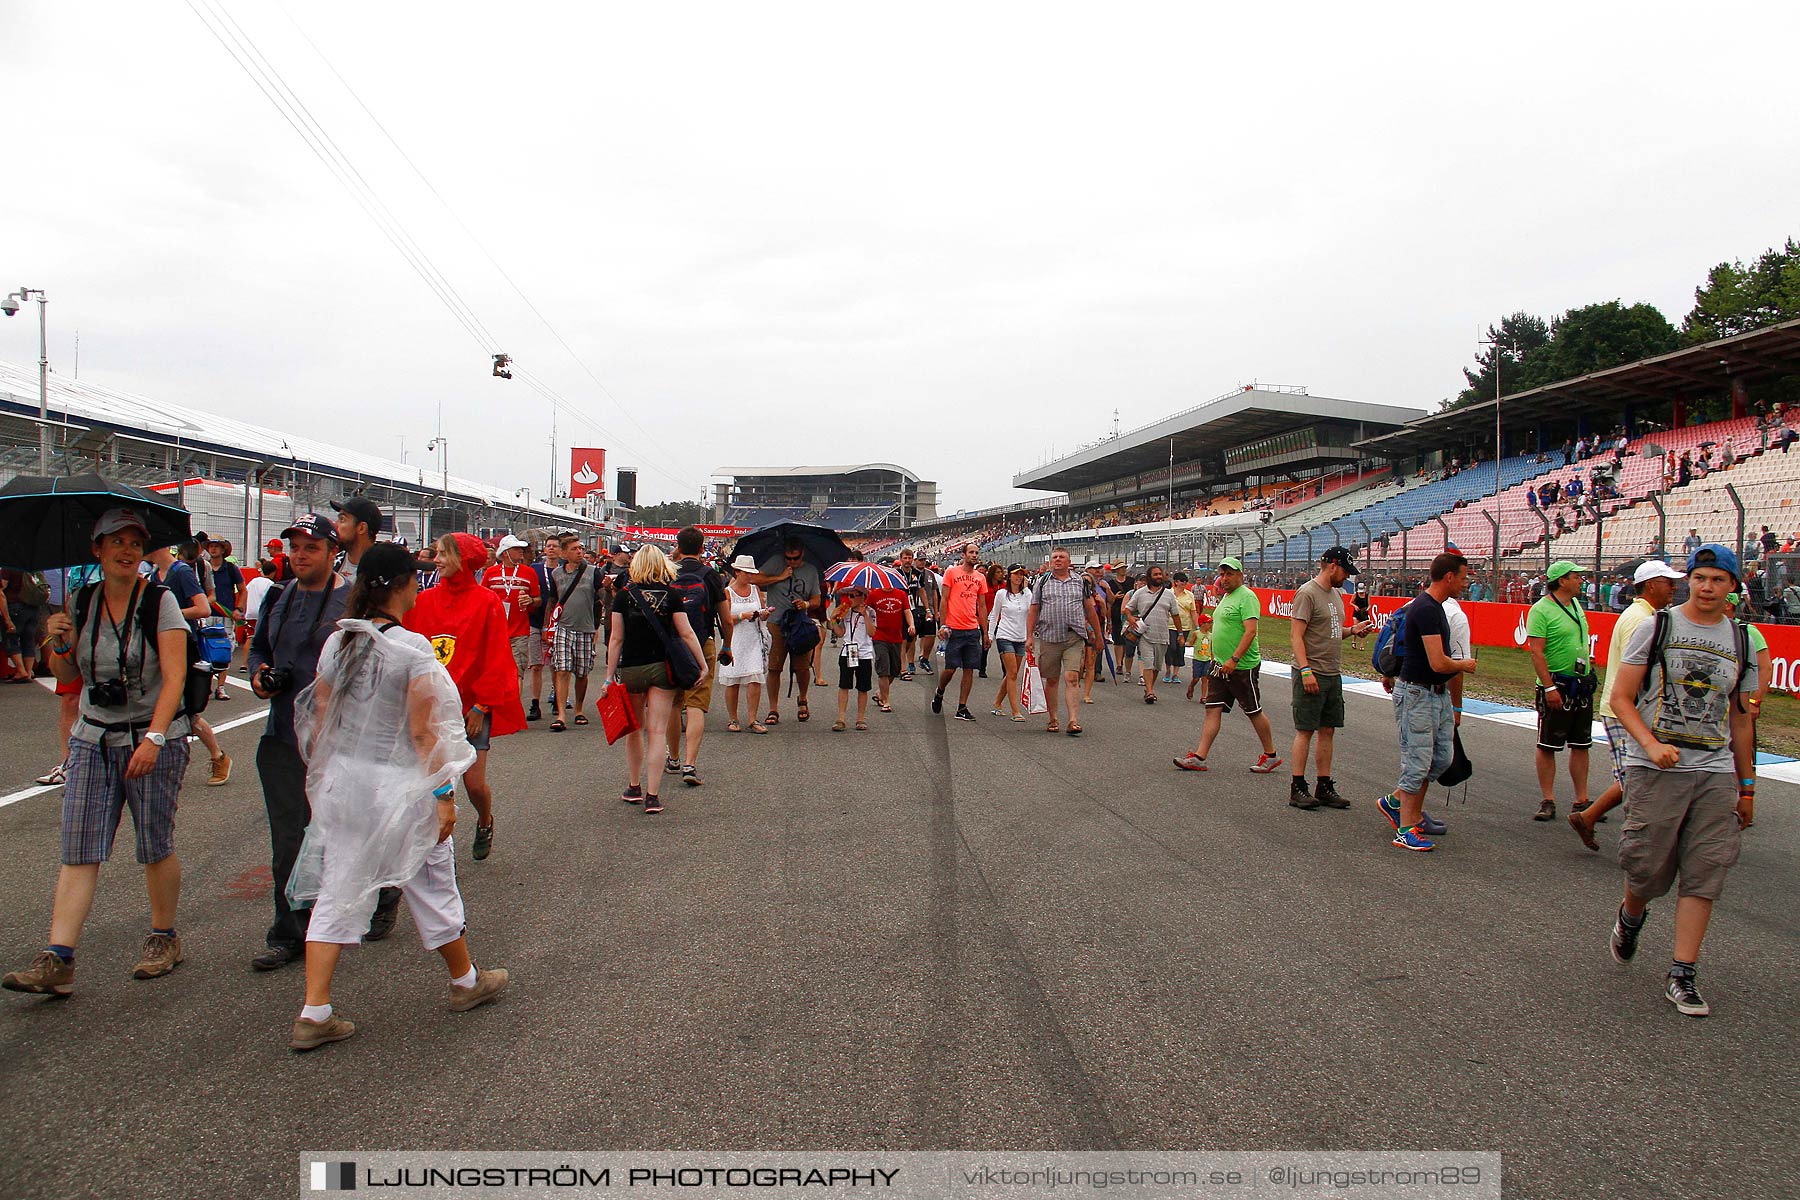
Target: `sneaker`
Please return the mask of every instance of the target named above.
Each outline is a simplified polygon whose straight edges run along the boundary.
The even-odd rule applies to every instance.
[[[220,756],[212,762],[212,770],[211,775],[207,782],[207,786],[214,787],[223,785],[229,781],[231,771],[232,761],[228,754],[221,752]]]
[[[49,772],[37,778],[35,782],[41,786],[55,786],[64,784],[66,780],[66,763],[60,763]]]
[[[1279,755],[1271,753],[1265,753],[1260,756],[1255,764],[1251,765],[1250,770],[1254,773],[1264,774],[1271,773],[1281,765],[1283,761]]]
[[[1431,816],[1427,813],[1422,812],[1418,828],[1426,835],[1432,837],[1439,837],[1447,834],[1447,824]]]
[[[145,980],[168,975],[183,961],[182,949],[179,936],[152,933],[146,938],[142,959],[133,967],[132,978]]]
[[[962,721],[971,722],[976,720],[974,715],[965,705],[959,705],[954,715],[955,719]]]
[[[703,786],[702,780],[698,777],[696,765],[681,765],[680,770],[681,780],[686,786],[693,787]]]
[[[665,756],[665,772],[673,774],[678,773],[681,769],[682,765],[679,760],[672,756]]]
[[[1346,800],[1336,791],[1334,781],[1327,781],[1319,784],[1314,795],[1322,806],[1334,809],[1347,809],[1351,807],[1350,802]]]
[[[390,936],[396,924],[399,907],[399,896],[393,896],[393,903],[383,905],[379,901],[388,897],[378,897],[378,904],[370,919],[369,926],[362,939],[366,943],[380,942]]]
[[[930,661],[926,661],[919,664],[918,669],[926,674],[935,674],[935,669]]]
[[[1647,921],[1647,912],[1635,929],[1626,925],[1623,919],[1623,910],[1616,914],[1610,942],[1612,956],[1619,964],[1628,964],[1634,957],[1637,951],[1639,938]]]
[[[647,793],[644,798],[643,813],[648,814],[656,814],[663,812],[663,805],[657,794]]]
[[[1174,759],[1174,765],[1179,769],[1198,772],[1207,770],[1206,760],[1193,751],[1185,755]]]
[[[1296,808],[1306,810],[1317,810],[1320,806],[1321,802],[1310,793],[1306,780],[1301,777],[1295,777],[1292,781],[1290,791],[1289,805]]]
[[[1694,975],[1683,975],[1679,976],[1671,974],[1668,978],[1665,994],[1666,998],[1684,1015],[1699,1018],[1708,1016],[1711,1010],[1709,1003],[1699,994]]]
[[[451,1011],[460,1012],[467,1011],[489,1002],[496,998],[509,985],[509,974],[505,969],[498,968],[491,970],[478,970],[475,983],[467,987],[458,987],[454,983],[450,985],[448,1006]]]
[[[330,1043],[346,1040],[356,1032],[353,1023],[335,1013],[323,1021],[312,1021],[300,1016],[295,1019],[289,1043],[290,1049],[299,1052],[309,1051]]]
[[[303,961],[304,951],[302,947],[272,946],[264,949],[252,958],[251,963],[254,970],[263,972],[275,970],[295,962]]]
[[[1393,845],[1413,851],[1430,851],[1435,849],[1435,843],[1425,839],[1419,832],[1420,827],[1415,826],[1400,830],[1392,841]]]
[[[472,857],[474,861],[483,861],[490,855],[493,836],[493,824],[485,825],[477,824],[474,839],[472,851]]]
[[[1397,833],[1400,828],[1400,805],[1396,796],[1390,794],[1380,798],[1377,803],[1378,810],[1390,823]]]
[[[931,702],[931,708],[934,714],[941,714],[943,709],[944,695],[942,691],[936,691]]]
[[[75,968],[73,962],[63,960],[50,949],[39,951],[25,970],[7,973],[0,981],[0,988],[27,993],[66,996],[71,995]]]
[[[644,795],[641,785],[630,785],[624,789],[621,798],[623,802],[631,804],[641,803]]]
[[[530,704],[526,719],[529,721],[537,721],[542,719],[542,714],[539,701],[533,700]]]

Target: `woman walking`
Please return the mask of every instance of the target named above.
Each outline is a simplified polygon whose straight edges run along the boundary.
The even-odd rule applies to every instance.
[[[1032,598],[1025,584],[1027,571],[1023,565],[1014,563],[1006,569],[1002,583],[994,595],[990,618],[990,631],[1004,669],[1004,677],[991,708],[992,715],[1002,716],[1002,704],[1010,704],[1011,719],[1017,723],[1025,720],[1019,689],[1019,673],[1028,636],[1027,621]]]
[[[756,561],[748,554],[738,555],[731,565],[733,579],[726,592],[733,624],[730,665],[719,667],[719,681],[724,684],[729,722],[727,732],[741,732],[739,702],[740,692],[747,689],[747,712],[750,718],[749,730],[755,734],[765,734],[769,731],[758,719],[768,639],[765,623],[770,613],[761,591],[750,579],[757,571]]]
[[[147,522],[131,508],[107,511],[93,526],[92,551],[101,566],[102,582],[82,589],[69,612],[56,611],[46,620],[51,670],[60,684],[80,686],[78,716],[69,738],[61,821],[61,866],[55,890],[48,943],[24,970],[7,974],[0,985],[14,991],[62,996],[72,993],[76,947],[93,903],[101,864],[108,860],[123,811],[129,807],[134,821],[137,862],[143,865],[150,910],[150,931],[132,977],[145,980],[167,975],[184,960],[175,922],[182,870],[173,848],[174,819],[182,780],[189,761],[186,717],[179,715],[187,672],[187,626],[174,593],[138,576],[149,538]]]
[[[316,678],[295,700],[296,731],[306,763],[311,820],[288,890],[295,904],[310,902],[312,914],[307,927],[305,1003],[291,1030],[290,1049],[304,1052],[354,1035],[355,1024],[335,1013],[330,987],[343,946],[360,943],[383,887],[400,887],[425,948],[442,956],[451,978],[447,1004],[451,1011],[466,1011],[493,1000],[510,982],[505,969],[477,970],[468,953],[463,902],[456,882],[452,833],[456,818],[454,781],[476,765],[459,691],[431,640],[401,626],[419,599],[415,561],[407,549],[380,542],[364,551],[342,620],[323,648]]]
[[[512,734],[526,728],[507,622],[498,594],[479,584],[488,548],[472,534],[456,533],[443,536],[436,542],[437,585],[422,593],[403,621],[408,629],[425,637],[457,687],[464,708],[468,739],[477,756],[463,780],[478,817],[471,857],[484,861],[491,851],[494,826],[492,793],[487,778],[487,758],[492,738]]]
[[[704,673],[706,667],[703,652],[683,607],[668,585],[676,578],[676,569],[657,546],[646,544],[630,560],[629,584],[613,603],[603,688],[623,684],[640,727],[626,736],[628,783],[621,798],[625,803],[642,804],[646,815],[664,811],[658,790],[666,766],[660,748],[666,743],[668,722],[678,689],[669,674],[667,645],[679,637]],[[645,754],[646,740],[659,751],[650,755],[646,774]]]

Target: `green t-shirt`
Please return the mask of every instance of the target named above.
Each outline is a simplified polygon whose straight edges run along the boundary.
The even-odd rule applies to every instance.
[[[1220,600],[1211,613],[1213,619],[1212,646],[1215,659],[1220,662],[1227,661],[1244,636],[1246,621],[1261,618],[1260,600],[1249,586],[1241,586]],[[1260,653],[1257,639],[1253,638],[1248,649],[1237,664],[1240,669],[1250,669],[1260,665]]]
[[[1546,666],[1551,673],[1571,673],[1577,660],[1587,663],[1590,659],[1590,635],[1587,619],[1578,598],[1564,604],[1548,594],[1533,604],[1527,616],[1526,627],[1527,637],[1543,637]]]
[[[1745,622],[1747,634],[1752,652],[1759,654],[1768,649],[1766,638],[1754,623]]]

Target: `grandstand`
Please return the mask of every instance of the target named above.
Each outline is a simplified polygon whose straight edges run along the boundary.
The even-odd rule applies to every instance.
[[[785,520],[824,525],[844,532],[899,531],[936,517],[937,485],[889,462],[838,466],[720,470],[714,473],[713,521],[756,528]]]
[[[596,527],[593,521],[539,501],[522,502],[513,490],[390,460],[295,433],[284,433],[221,415],[52,374],[47,389],[54,475],[96,471],[119,482],[174,490],[207,529],[244,547],[257,546],[287,525],[293,513],[322,509],[333,499],[355,493],[367,494],[392,515],[397,534],[411,537],[460,530]],[[38,378],[36,369],[0,362],[0,482],[38,471]]]

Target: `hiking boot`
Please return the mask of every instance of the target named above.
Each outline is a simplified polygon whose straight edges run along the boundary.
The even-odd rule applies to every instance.
[[[1636,926],[1627,925],[1624,919],[1623,907],[1616,915],[1610,943],[1612,956],[1619,964],[1628,964],[1634,957],[1637,951],[1639,939],[1647,922],[1647,911],[1640,919]]]
[[[680,769],[681,779],[685,786],[698,787],[703,786],[702,780],[697,776],[697,767],[693,765],[682,765]]]
[[[1183,770],[1200,772],[1207,770],[1206,760],[1194,752],[1190,752],[1184,756],[1173,759],[1175,767]]]
[[[145,980],[168,975],[184,960],[179,936],[153,933],[146,938],[142,959],[133,967],[132,978]]]
[[[974,714],[964,705],[959,705],[953,717],[959,721],[972,722],[976,720]]]
[[[1334,809],[1347,809],[1351,807],[1350,802],[1342,797],[1336,790],[1334,781],[1324,781],[1319,784],[1314,794],[1316,798],[1322,806]]]
[[[1539,822],[1547,822],[1555,819],[1556,812],[1555,802],[1549,799],[1542,800],[1533,820]]]
[[[1302,810],[1317,810],[1321,805],[1321,801],[1317,799],[1310,793],[1306,780],[1302,777],[1294,777],[1291,783],[1289,805]]]
[[[295,962],[303,961],[304,949],[298,946],[269,946],[254,956],[250,962],[254,970],[265,972],[275,970]]]
[[[1392,841],[1393,845],[1413,851],[1431,851],[1435,849],[1435,844],[1421,836],[1420,827],[1413,826],[1399,831]]]
[[[353,1023],[335,1013],[323,1021],[314,1021],[301,1017],[296,1018],[291,1033],[289,1047],[296,1052],[309,1051],[330,1043],[349,1039],[356,1031]]]
[[[232,761],[227,753],[221,752],[220,756],[212,761],[212,770],[206,786],[212,787],[221,786],[228,782],[231,773]]]
[[[493,827],[491,823],[484,826],[478,823],[476,827],[472,851],[472,857],[474,861],[483,861],[490,855],[493,836]]]
[[[1271,773],[1281,765],[1283,761],[1279,755],[1272,753],[1263,753],[1249,769],[1254,773],[1264,774]]]
[[[489,1002],[496,998],[509,985],[509,973],[504,969],[497,968],[490,970],[478,970],[475,983],[467,987],[460,987],[452,983],[449,990],[449,1009],[455,1012],[467,1011]]]
[[[533,700],[530,704],[526,719],[529,721],[537,721],[542,719],[542,714],[539,701]]]
[[[49,772],[39,777],[34,781],[41,786],[55,786],[64,784],[66,780],[66,763],[60,763]]]
[[[1695,976],[1670,974],[1667,981],[1665,996],[1682,1014],[1702,1019],[1710,1014],[1710,1006],[1697,989]]]
[[[25,970],[7,973],[0,981],[0,987],[19,992],[60,996],[69,996],[73,991],[74,963],[61,958],[51,950],[45,949],[37,954]]]

